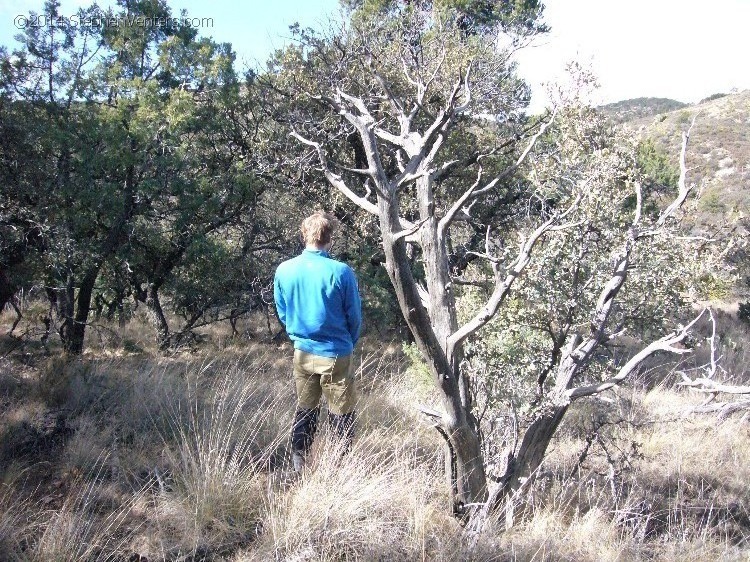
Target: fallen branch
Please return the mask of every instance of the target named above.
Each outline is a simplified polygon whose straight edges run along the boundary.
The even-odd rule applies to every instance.
[[[709,393],[721,393],[739,395],[743,395],[750,394],[750,386],[738,386],[723,384],[705,377],[690,379],[685,373],[681,373],[683,378],[682,382],[678,382],[678,386],[683,386],[688,387],[698,392]]]

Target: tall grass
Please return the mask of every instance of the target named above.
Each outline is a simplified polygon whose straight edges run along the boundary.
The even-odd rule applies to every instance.
[[[49,562],[110,561],[119,560],[139,526],[130,517],[131,510],[142,494],[140,490],[120,499],[106,483],[102,468],[105,464],[101,462],[94,472],[77,478],[71,482],[70,489],[59,506],[54,508],[47,507],[47,500],[36,501],[16,498],[14,504],[2,506],[0,514],[0,559],[22,562]]]
[[[223,371],[201,399],[200,382],[210,370],[211,363],[201,367],[192,383],[187,398],[171,405],[171,434],[163,434],[164,452],[168,460],[169,473],[163,476],[157,499],[157,515],[162,521],[181,528],[193,547],[231,542],[242,543],[253,539],[252,533],[259,521],[265,486],[265,476],[274,463],[278,463],[286,436],[286,427],[280,423],[277,413],[284,410],[283,399],[270,393],[257,381],[263,374],[257,369],[251,369],[241,360],[219,370]]]
[[[437,537],[445,534],[445,528],[456,530],[456,525],[441,507],[448,504],[443,487],[435,485],[441,465],[436,455],[430,462],[418,461],[414,450],[406,447],[389,451],[382,451],[379,441],[384,437],[380,431],[371,431],[358,440],[353,450],[343,456],[337,444],[326,439],[319,444],[311,469],[303,479],[283,494],[270,496],[264,507],[265,534],[260,540],[254,560],[264,558],[310,560],[356,559],[367,560],[414,560],[435,552]]]
[[[11,484],[4,483],[0,485],[0,560],[14,561],[19,559],[16,555],[19,549],[19,542],[21,538],[18,530],[26,527],[27,523],[25,515],[30,506],[15,493]]]
[[[435,398],[396,348],[364,354],[357,374],[361,395],[355,445],[344,457],[323,422],[312,451],[308,471],[299,479],[290,478],[288,439],[294,407],[290,354],[260,345],[246,348],[224,345],[221,350],[156,358],[139,355],[92,355],[81,364],[55,360],[42,367],[38,385],[46,385],[25,402],[20,391],[8,394],[10,407],[0,413],[0,424],[33,425],[43,412],[47,397],[73,433],[39,457],[19,457],[0,469],[0,561],[119,560],[139,556],[152,560],[422,560],[665,560],[743,560],[750,549],[748,425],[738,418],[716,423],[714,419],[685,413],[700,399],[672,388],[667,378],[654,388],[612,394],[608,403],[577,403],[557,436],[534,490],[527,517],[510,529],[490,523],[474,545],[449,512],[450,498],[443,472],[443,446],[440,438],[420,416],[414,404],[429,403]],[[608,420],[582,460],[581,454],[592,432],[592,420]]]

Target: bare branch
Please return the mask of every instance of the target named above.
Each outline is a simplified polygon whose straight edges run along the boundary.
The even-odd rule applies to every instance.
[[[372,53],[368,53],[366,59],[367,66],[375,78],[385,94],[385,96],[395,111],[400,115],[404,115],[404,110],[402,102],[397,98],[384,78],[376,69],[373,63],[373,57]]]
[[[441,55],[441,59],[428,79],[422,84],[420,89],[418,89],[418,98],[417,96],[418,105],[417,107],[422,105],[424,97],[430,86],[436,78],[442,66],[446,59],[447,51],[443,48]],[[409,116],[413,118],[414,114]]]
[[[683,132],[682,139],[682,144],[680,156],[680,174],[678,182],[678,194],[675,199],[662,213],[657,221],[657,226],[663,226],[668,218],[670,218],[684,203],[692,189],[692,186],[688,186],[686,182],[687,169],[686,162],[686,156],[690,133],[695,123],[698,114],[696,113],[687,132]]]
[[[428,407],[421,404],[414,406],[422,413],[435,421],[442,420],[443,418],[443,414],[436,410]]]
[[[471,74],[472,63],[470,62],[465,73],[464,78],[463,88],[465,96],[463,103],[455,109],[455,114],[461,113],[469,107],[472,98],[471,93],[469,82],[470,72]]]
[[[737,412],[745,412],[744,418],[747,418],[750,407],[750,399],[744,399],[729,402],[709,403],[705,403],[692,409],[687,413],[700,413],[704,414],[709,413],[718,413],[718,419],[720,420],[724,419]]]
[[[402,136],[398,136],[391,133],[379,127],[375,127],[374,130],[375,134],[382,139],[390,143],[405,149],[408,145],[408,138]]]
[[[483,152],[476,151],[466,158],[461,160],[455,160],[449,161],[444,164],[432,175],[435,182],[441,181],[456,169],[464,169],[476,163],[482,158],[496,154],[516,143],[516,137],[507,139],[487,152]],[[537,126],[533,124],[523,129],[519,134],[523,137]]]
[[[738,386],[723,384],[706,377],[702,377],[694,379],[690,379],[685,373],[682,373],[683,380],[677,385],[688,387],[698,392],[711,393],[715,394],[719,393],[741,395],[750,394],[750,386]]]
[[[410,158],[406,163],[398,162],[402,172],[390,182],[390,189],[395,190],[406,183],[413,181],[428,173],[428,166],[435,158],[447,137],[447,133],[455,117],[464,108],[455,106],[458,95],[463,89],[465,93],[464,106],[470,102],[471,96],[468,79],[470,71],[470,67],[463,76],[459,76],[443,108],[423,136],[411,131],[411,122],[418,109],[419,102],[408,116],[402,104],[391,91],[386,81],[374,68],[371,59],[368,64],[390,103],[401,126],[400,135],[395,135],[374,124],[361,99],[346,95],[339,90],[338,95],[353,104],[365,118],[363,123],[367,127],[371,127],[376,136],[403,149]],[[355,116],[345,115],[353,124]]]
[[[399,240],[403,238],[409,238],[416,234],[419,230],[429,219],[429,218],[420,221],[409,228],[403,230],[399,232],[394,234],[392,240],[394,243]]]
[[[368,123],[371,124],[375,121],[364,102],[361,98],[349,95],[339,88],[337,88],[336,93],[337,96],[353,105],[360,113],[361,117]]]
[[[363,143],[368,164],[368,175],[371,179],[379,197],[387,197],[386,191],[390,187],[381,163],[375,138],[375,134],[388,134],[377,128],[377,124],[371,115],[362,99],[345,93],[341,89],[337,89],[336,96],[354,106],[361,115],[356,115],[348,109],[336,99],[326,98],[326,102],[355,127]],[[291,136],[303,143],[316,149],[324,173],[329,182],[344,195],[361,208],[374,215],[379,215],[378,205],[357,194],[348,187],[341,176],[333,172],[328,164],[325,152],[320,144],[304,137],[292,130]],[[398,223],[402,231],[414,229],[414,223],[399,216]],[[358,173],[363,173],[365,170],[349,170]]]
[[[410,159],[398,177],[391,181],[391,189],[396,189],[402,185],[425,175],[429,164],[433,161],[446,138],[454,116],[452,106],[457,90],[454,90],[445,110],[442,110],[431,126],[423,136],[413,133],[405,132],[400,138],[389,134],[382,135],[379,129],[375,131],[377,135],[404,148]],[[429,153],[426,152],[429,146]]]
[[[594,395],[614,387],[618,385],[639,368],[646,359],[658,351],[665,351],[680,354],[689,353],[691,349],[673,347],[678,343],[682,342],[692,328],[705,313],[705,309],[688,324],[677,331],[669,334],[651,343],[630,359],[618,372],[615,376],[601,383],[569,389],[564,394],[572,401],[582,397]]]
[[[478,258],[485,259],[489,261],[494,264],[500,263],[500,258],[499,258],[488,253],[484,253],[472,251],[466,251],[466,255],[474,256]]]
[[[634,186],[636,194],[636,209],[634,219],[632,225],[635,228],[639,223],[641,218],[642,212],[642,187],[640,182],[635,182]]]
[[[619,292],[626,283],[631,254],[638,240],[658,233],[659,229],[641,233],[638,228],[642,211],[642,197],[640,184],[636,183],[636,209],[632,225],[628,231],[626,239],[612,275],[601,291],[591,323],[589,337],[581,343],[560,365],[556,387],[558,393],[569,393],[567,389],[573,378],[588,362],[599,345],[609,340],[611,336],[607,335],[607,326],[611,312]],[[680,194],[669,207],[670,211],[665,211],[659,220],[660,227],[668,216],[681,206],[690,190],[685,187],[684,177],[681,181]],[[684,134],[683,139],[682,158],[683,164],[689,134]],[[667,349],[663,347],[652,350],[651,353],[660,349],[680,353],[678,349]],[[660,345],[663,339],[655,341],[652,345]],[[627,376],[626,372],[623,377]]]
[[[403,74],[407,81],[414,87],[419,88],[420,84],[414,79],[413,79],[409,73],[408,65],[402,54],[401,58]]]
[[[712,325],[712,334],[709,340],[710,342],[711,353],[710,356],[710,365],[708,369],[707,378],[711,379],[715,376],[717,369],[718,365],[716,357],[716,321],[712,311],[709,309],[710,318]]]
[[[459,76],[450,93],[444,107],[438,113],[433,122],[420,139],[419,148],[422,153],[426,152],[426,148],[430,143],[435,135],[439,135],[441,140],[434,141],[437,147],[431,147],[431,154],[428,160],[432,160],[440,145],[444,136],[457,113],[455,104],[458,96],[464,84],[468,85],[463,76]],[[417,152],[413,147],[410,154],[414,154]],[[468,79],[468,70],[465,78]]]
[[[483,170],[481,164],[477,172],[477,177],[475,181],[451,207],[444,216],[438,223],[438,237],[442,239],[447,228],[454,220],[457,214],[472,196],[474,192],[481,182]]]
[[[303,137],[294,130],[289,134],[302,143],[315,148],[325,176],[331,185],[337,189],[345,196],[362,209],[377,216],[379,212],[376,204],[358,195],[349,188],[341,176],[332,172],[328,165],[325,152],[319,143],[310,140]]]
[[[375,173],[372,169],[366,168],[358,169],[360,168],[353,168],[345,166],[337,162],[333,162],[333,164],[336,168],[352,173],[372,177]]]
[[[705,376],[692,379],[684,372],[680,373],[683,380],[677,385],[688,387],[698,392],[709,393],[713,395],[721,393],[726,394],[741,395],[750,394],[750,386],[739,386],[720,383],[713,379],[719,367],[716,355],[716,322],[713,313],[709,310],[712,326],[712,334],[709,340],[711,349],[710,360],[708,364],[702,367],[705,371]]]
[[[556,115],[556,110],[555,110],[548,121],[543,124],[537,132],[531,139],[517,160],[494,178],[482,188],[475,191],[474,190],[473,197],[479,196],[493,189],[495,185],[515,172],[525,160],[538,140],[551,125]]]
[[[522,241],[519,253],[501,282],[498,276],[493,292],[485,306],[470,320],[450,336],[447,343],[448,357],[452,356],[453,350],[457,345],[489,322],[495,314],[507,296],[513,284],[531,260],[532,251],[539,240],[548,232],[558,225],[556,224],[577,209],[583,194],[579,194],[563,213],[553,216],[535,230],[526,241]]]
[[[628,233],[628,237],[624,245],[621,257],[617,261],[612,276],[607,282],[600,293],[590,326],[590,336],[576,347],[560,366],[556,386],[559,392],[565,390],[573,377],[588,361],[598,346],[609,339],[606,329],[615,300],[626,281],[630,258],[635,239],[635,229],[631,228]]]
[[[540,136],[542,135],[551,124],[556,114],[554,112],[549,120],[542,125],[537,133],[533,136],[516,162],[507,168],[481,189],[477,189],[481,181],[482,173],[481,165],[478,171],[477,179],[462,195],[451,207],[440,221],[438,227],[439,231],[442,235],[454,220],[461,209],[469,200],[489,191],[500,181],[515,172],[525,160]],[[478,163],[484,155],[479,155],[476,159]]]
[[[406,183],[413,181],[425,175],[426,173],[421,167],[422,162],[423,160],[422,153],[421,153],[411,158],[399,175],[395,179],[391,181],[391,189],[397,189]]]

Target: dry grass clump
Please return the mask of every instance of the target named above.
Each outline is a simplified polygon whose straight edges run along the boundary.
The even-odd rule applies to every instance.
[[[323,439],[316,449],[312,465],[303,478],[284,491],[270,494],[264,508],[264,532],[255,548],[243,559],[324,560],[359,559],[364,560],[400,560],[433,559],[443,553],[448,546],[444,539],[458,530],[457,524],[446,512],[448,501],[443,487],[439,486],[441,463],[435,454],[429,463],[419,457],[409,445],[384,452],[379,442],[385,437],[382,430],[372,429],[359,439],[352,451],[343,456],[335,443]]]
[[[633,533],[619,516],[622,512],[612,512],[595,506],[590,510],[569,516],[566,512],[554,509],[536,509],[531,517],[509,530],[494,530],[498,537],[495,553],[497,561],[572,562],[627,562],[633,560],[646,560],[658,562],[747,561],[748,551],[746,544],[739,545],[712,537],[710,532],[693,536],[655,537],[648,541],[641,535]]]
[[[18,558],[13,554],[19,550],[19,535],[18,530],[24,528],[27,523],[26,511],[29,506],[14,492],[12,485],[13,484],[0,484],[0,560],[14,561]]]
[[[63,562],[94,561],[114,560],[124,552],[135,530],[125,525],[129,509],[128,504],[104,516],[92,510],[89,505],[91,490],[86,488],[79,496],[75,496],[61,508],[47,512],[30,530],[39,529],[34,538],[27,539],[24,543],[31,546],[24,548],[18,559],[30,562],[46,562],[51,560]]]
[[[42,562],[55,561],[66,562],[115,560],[124,552],[128,543],[139,526],[130,518],[130,512],[142,493],[120,494],[107,483],[100,466],[99,470],[74,479],[59,506],[50,495],[35,501],[13,497],[13,505],[6,501],[12,496],[0,497],[0,559],[16,562]]]
[[[750,542],[750,491],[747,486],[750,476],[750,451],[747,447],[750,430],[745,422],[738,419],[731,419],[717,425],[710,417],[687,419],[684,424],[668,424],[643,435],[644,460],[640,464],[638,474],[634,477],[632,497],[643,498],[638,507],[638,514],[646,534],[679,541],[710,542],[739,546]]]
[[[265,474],[283,451],[293,400],[290,388],[278,389],[279,377],[267,377],[274,361],[259,359],[257,352],[217,359],[195,358],[100,357],[45,362],[36,387],[54,387],[54,392],[34,392],[35,396],[49,397],[65,431],[46,449],[44,458],[34,459],[39,445],[24,438],[22,449],[14,445],[8,455],[36,468],[20,488],[36,499],[26,502],[34,516],[14,530],[13,556],[26,560],[96,560],[129,552],[163,560],[202,551],[215,553],[221,545],[247,543],[253,535],[265,488]],[[24,511],[6,501],[0,513],[3,523],[17,521]],[[70,481],[95,469],[97,482]],[[45,433],[34,428],[27,433],[49,442]],[[12,466],[1,467],[6,482]],[[14,410],[23,411],[27,405],[21,404]],[[12,471],[24,471],[21,465]]]
[[[626,561],[635,559],[636,555],[629,540],[624,537],[609,515],[600,509],[595,508],[569,518],[562,512],[552,509],[536,511],[531,518],[501,535],[498,552],[503,554],[497,559],[510,561],[523,560],[566,562]]]
[[[155,514],[161,525],[179,529],[184,536],[181,541],[185,547],[185,538],[191,545],[210,545],[230,542],[243,543],[251,540],[259,519],[265,488],[265,474],[278,459],[286,434],[286,428],[279,424],[276,413],[284,410],[283,401],[254,380],[257,374],[243,368],[241,361],[226,370],[202,403],[195,394],[191,402],[172,404],[172,435],[162,435],[168,471],[160,482],[159,491],[155,498]]]
[[[747,559],[750,543],[750,493],[746,484],[750,476],[750,450],[746,447],[750,429],[740,416],[717,424],[715,417],[690,414],[691,408],[702,399],[685,391],[670,390],[662,385],[646,394],[635,392],[611,395],[609,404],[581,403],[561,430],[534,490],[530,516],[517,527],[501,535],[502,548],[512,547],[513,559],[556,560],[724,560]]]

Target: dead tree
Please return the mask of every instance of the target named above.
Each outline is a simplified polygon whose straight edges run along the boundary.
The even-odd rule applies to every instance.
[[[325,108],[359,138],[366,166],[353,168],[336,161],[336,147],[310,125],[296,127],[291,136],[314,150],[318,164],[329,184],[365,212],[377,217],[387,270],[405,320],[428,367],[442,400],[443,411],[431,416],[448,446],[455,512],[469,517],[477,529],[496,506],[521,494],[541,464],[551,440],[571,402],[615,387],[637,371],[645,359],[658,352],[686,353],[676,345],[684,339],[695,321],[649,344],[627,362],[612,378],[596,384],[576,386],[598,349],[618,335],[611,323],[613,307],[628,278],[634,249],[658,234],[683,204],[691,191],[686,182],[685,154],[689,133],[683,139],[679,193],[654,223],[644,226],[641,187],[636,181],[632,186],[638,203],[621,247],[617,249],[611,276],[602,287],[587,333],[572,326],[563,326],[559,352],[553,367],[554,387],[537,404],[536,417],[527,428],[516,450],[510,451],[505,475],[489,485],[468,377],[462,368],[465,344],[498,314],[544,239],[581,223],[575,217],[586,191],[586,178],[574,182],[561,206],[547,209],[534,226],[525,230],[510,258],[494,253],[488,228],[485,252],[474,252],[493,272],[489,297],[467,322],[459,323],[456,306],[456,279],[450,267],[449,243],[452,229],[460,222],[471,220],[471,211],[519,173],[535,147],[557,118],[555,110],[542,117],[527,137],[505,139],[486,151],[480,149],[463,158],[449,152],[447,141],[459,126],[487,119],[480,112],[490,99],[482,85],[490,75],[486,61],[471,60],[453,73],[453,82],[440,93],[434,83],[437,75],[450,74],[448,50],[439,50],[428,67],[402,58],[400,86],[395,83],[393,65],[385,72],[382,59],[364,49],[363,82],[371,85],[369,90],[356,94],[346,90],[344,79],[327,92],[304,91],[305,98]],[[459,169],[458,183],[470,171],[474,176],[451,198],[438,189],[440,180]],[[418,246],[424,271],[424,283],[415,277],[407,246]],[[501,169],[484,163],[499,153],[515,157]],[[416,217],[406,218],[403,208],[416,209]],[[362,188],[350,179],[355,176],[363,179]]]

